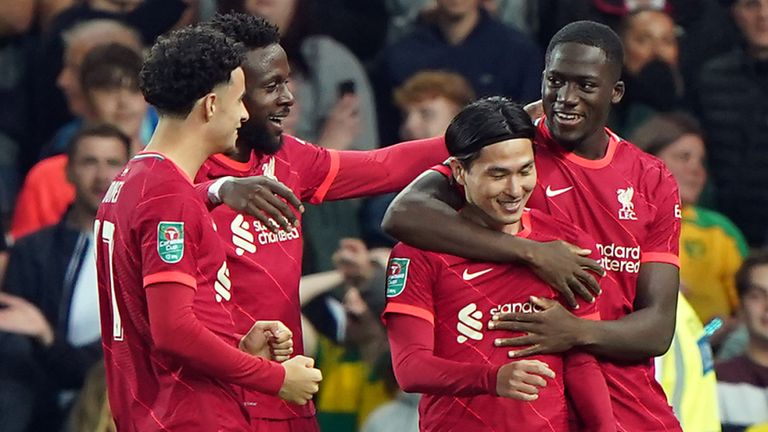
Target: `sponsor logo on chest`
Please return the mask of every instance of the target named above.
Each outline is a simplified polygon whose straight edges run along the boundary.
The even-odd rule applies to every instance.
[[[485,315],[478,307],[476,303],[470,303],[458,311],[458,321],[456,327],[458,334],[456,339],[459,344],[462,344],[469,340],[481,341],[484,337],[484,322],[482,321]],[[488,311],[488,317],[498,314],[505,313],[529,313],[540,312],[543,310],[528,300],[527,302],[519,302],[507,303],[494,306]]]
[[[294,227],[291,231],[287,232],[281,230],[276,233],[269,231],[260,221],[256,220],[249,221],[241,214],[237,214],[230,224],[232,235],[231,239],[237,255],[242,256],[246,253],[254,254],[257,250],[257,246],[262,246],[299,239],[300,233],[299,229]]]

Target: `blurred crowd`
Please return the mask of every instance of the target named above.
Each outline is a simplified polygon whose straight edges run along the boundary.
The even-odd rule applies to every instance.
[[[326,148],[365,150],[443,134],[454,114],[477,97],[503,95],[525,104],[540,98],[543,51],[553,33],[569,22],[586,18],[611,25],[623,39],[625,96],[613,111],[609,127],[618,134],[664,161],[679,183],[682,203],[681,284],[676,335],[669,353],[657,360],[657,374],[685,430],[699,432],[755,430],[768,424],[768,251],[768,142],[768,0],[17,0],[0,2],[0,227],[5,235],[0,244],[0,431],[109,431],[113,428],[105,398],[92,234],[95,212],[111,181],[131,155],[143,149],[159,119],[138,88],[143,52],[164,32],[232,10],[262,16],[277,25],[292,68],[291,89],[297,99],[283,124],[287,133]],[[304,222],[305,255],[301,286],[306,346],[326,377],[316,401],[322,431],[416,432],[418,396],[401,392],[393,375],[384,328],[378,318],[383,309],[386,261],[394,240],[382,232],[379,225],[392,195],[307,206]]]

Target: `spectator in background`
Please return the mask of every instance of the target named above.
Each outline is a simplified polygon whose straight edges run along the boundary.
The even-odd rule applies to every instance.
[[[768,35],[768,0],[729,0],[731,14],[743,35],[744,45],[711,60],[702,68],[695,95],[697,111],[707,134],[711,177],[715,189],[716,207],[735,222],[744,233],[749,246],[758,247],[766,243],[765,222],[768,218],[768,154],[768,129],[766,125],[768,118]]]
[[[109,406],[107,398],[106,377],[105,366],[103,361],[98,361],[90,370],[80,393],[69,417],[66,432],[116,432],[116,427]]]
[[[697,121],[689,115],[681,113],[670,113],[656,116],[640,127],[632,137],[632,142],[645,151],[658,157],[663,161],[678,182],[682,206],[682,218],[680,242],[680,266],[681,290],[703,323],[707,323],[718,316],[727,324],[712,342],[717,346],[721,339],[735,324],[734,316],[739,305],[735,289],[735,275],[748,251],[747,245],[741,232],[728,218],[719,213],[696,206],[707,179],[707,171],[705,165],[707,153],[703,133]]]
[[[738,273],[736,286],[742,305],[742,314],[748,330],[749,336],[747,351],[742,355],[716,365],[719,398],[723,432],[739,432],[758,424],[768,428],[768,318],[768,251],[762,250],[746,259]]]
[[[657,113],[681,109],[684,90],[682,78],[678,68],[679,51],[676,26],[671,16],[662,10],[642,9],[631,13],[622,20],[620,34],[625,50],[623,78],[626,88],[625,94],[621,102],[612,111],[609,126],[620,135],[629,136],[641,124]]]
[[[139,54],[143,50],[140,36],[135,30],[114,20],[93,20],[79,25],[64,34],[65,47],[64,58],[65,63],[56,80],[56,84],[65,96],[70,113],[76,117],[57,131],[49,144],[40,154],[43,158],[57,154],[63,153],[69,140],[80,127],[83,119],[93,118],[93,113],[83,93],[81,82],[81,70],[84,59],[96,47],[112,43],[116,43],[132,49]]]
[[[245,0],[244,6],[247,13],[263,17],[279,27],[282,44],[291,63],[293,93],[296,101],[286,122],[295,124],[288,132],[322,147],[339,150],[368,150],[378,147],[378,131],[372,88],[361,63],[349,50],[338,42],[326,36],[316,34],[316,25],[312,13],[316,0],[279,0],[268,2],[257,0]],[[318,206],[308,206],[303,218],[304,247],[303,274],[310,274],[332,269],[331,256],[342,237],[360,237],[358,217],[361,201],[357,199],[324,203]]]
[[[443,135],[452,118],[467,104],[475,100],[474,92],[469,83],[459,74],[441,71],[423,71],[415,74],[394,91],[395,102],[403,114],[404,119],[401,124],[400,135],[403,140],[423,139]]]
[[[315,291],[319,285],[324,285],[325,293],[318,295],[301,308],[307,319],[319,332],[316,357],[318,366],[323,371],[324,381],[316,400],[318,422],[323,432],[356,432],[374,409],[392,399],[395,389],[388,388],[380,372],[383,363],[390,361],[386,336],[379,318],[384,308],[385,265],[389,250],[370,251],[361,240],[348,238],[341,241],[338,249],[333,255],[333,263],[342,283],[334,284],[316,284]],[[306,279],[312,276],[302,278],[302,294],[306,293]],[[326,280],[332,283],[334,279],[326,276]]]
[[[391,103],[392,91],[415,73],[424,70],[446,70],[458,73],[470,82],[478,96],[505,95],[523,104],[539,98],[542,72],[542,58],[540,50],[526,35],[495,20],[480,5],[480,0],[436,0],[436,6],[433,11],[420,19],[410,33],[384,51],[381,64],[377,72],[380,125],[391,129],[382,131],[382,142],[395,142],[396,132],[392,125],[396,124],[396,113]]]
[[[34,348],[23,361],[38,365],[43,375],[36,384],[38,406],[30,430],[58,430],[74,394],[82,385],[87,372],[101,356],[101,348],[95,262],[93,258],[93,224],[99,204],[111,181],[129,159],[130,141],[119,129],[109,125],[97,125],[84,128],[73,140],[68,150],[67,178],[75,186],[76,194],[74,203],[57,225],[36,232],[18,241],[12,249],[4,285],[4,293],[0,293],[0,331],[29,337]],[[0,364],[18,362],[18,358],[0,359]]]
[[[72,139],[69,129],[76,126],[80,127],[85,123],[109,123],[117,127],[131,139],[132,153],[140,150],[149,139],[157,122],[157,113],[149,109],[138,87],[138,77],[142,62],[141,56],[134,50],[119,44],[113,43],[93,48],[84,59],[80,73],[79,86],[89,115],[73,123],[60,134],[60,139]],[[26,179],[18,199],[11,228],[12,237],[19,238],[28,233],[57,222],[75,196],[75,188],[66,180],[65,169],[68,156],[61,154],[43,160],[33,167]],[[58,143],[51,151],[58,151]]]
[[[137,30],[143,44],[151,44],[156,37],[171,29],[182,17],[190,4],[196,4],[198,0],[83,0],[62,11],[55,17],[48,30],[43,36],[39,50],[35,56],[35,76],[33,100],[33,118],[37,135],[34,145],[29,145],[29,151],[34,151],[35,157],[41,146],[47,142],[55,131],[73,117],[83,113],[75,111],[68,111],[64,95],[53,86],[63,66],[64,34],[79,24],[94,20],[108,19],[117,21]],[[108,42],[94,37],[91,43],[103,43]]]
[[[18,163],[19,145],[27,142],[30,131],[28,120],[26,115],[29,105],[25,92],[26,87],[27,63],[24,37],[34,22],[36,0],[0,1],[0,98],[3,102],[0,106],[0,218],[5,220],[12,207],[19,180]]]
[[[475,94],[469,83],[459,74],[443,71],[423,71],[415,74],[394,91],[394,99],[402,114],[403,120],[400,127],[400,138],[404,140],[424,139],[443,135],[448,125],[455,115],[467,104],[474,100]],[[360,221],[363,239],[370,245],[392,247],[396,242],[381,230],[381,223],[387,208],[396,194],[389,194],[370,198],[364,201],[360,214]]]

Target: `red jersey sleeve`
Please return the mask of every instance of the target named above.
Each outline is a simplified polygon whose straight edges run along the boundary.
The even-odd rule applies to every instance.
[[[134,233],[141,247],[141,266],[144,287],[156,283],[170,282],[183,284],[195,288],[198,265],[195,251],[202,239],[202,223],[212,223],[203,219],[206,210],[194,195],[189,194],[188,187],[182,188],[175,182],[162,184],[163,191],[154,194],[157,198],[139,203],[136,211],[137,217]]]
[[[651,192],[649,201],[655,204],[656,210],[654,220],[649,224],[649,232],[640,244],[642,252],[641,262],[658,262],[671,264],[679,267],[679,244],[681,224],[681,209],[678,186],[671,174],[666,168],[662,167],[659,174],[659,178],[655,188]]]
[[[335,178],[331,181],[327,190],[319,189],[314,199],[323,200],[334,200],[361,197],[399,191],[426,169],[435,164],[444,161],[448,156],[443,137],[405,142],[380,149],[369,151],[338,151],[338,169],[335,173]]]
[[[427,253],[399,242],[392,250],[387,271],[386,290],[387,303],[383,315],[385,323],[387,315],[391,313],[405,314],[420,318],[434,325],[434,314],[433,287],[436,282],[437,272]]]

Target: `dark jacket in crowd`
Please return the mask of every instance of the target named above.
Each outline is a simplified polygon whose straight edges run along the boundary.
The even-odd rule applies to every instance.
[[[696,90],[697,108],[707,135],[710,177],[715,189],[717,209],[729,217],[743,231],[750,246],[755,247],[764,245],[768,215],[768,62],[762,62],[749,57],[743,49],[738,49],[713,59],[704,65]]]
[[[26,341],[32,349],[27,349],[25,343],[14,339],[14,350],[0,349],[0,387],[6,387],[2,370],[7,366],[26,364],[29,370],[37,370],[37,376],[31,376],[26,385],[34,390],[36,405],[29,430],[58,430],[66,413],[58,409],[60,393],[65,390],[77,390],[81,388],[88,371],[102,356],[100,340],[77,348],[68,342],[69,319],[73,292],[85,259],[94,259],[87,253],[89,236],[68,226],[65,217],[63,222],[21,238],[11,250],[4,287],[4,291],[24,298],[38,307],[54,329],[54,344],[46,348],[30,340]],[[13,339],[6,334],[2,334],[4,338]]]

